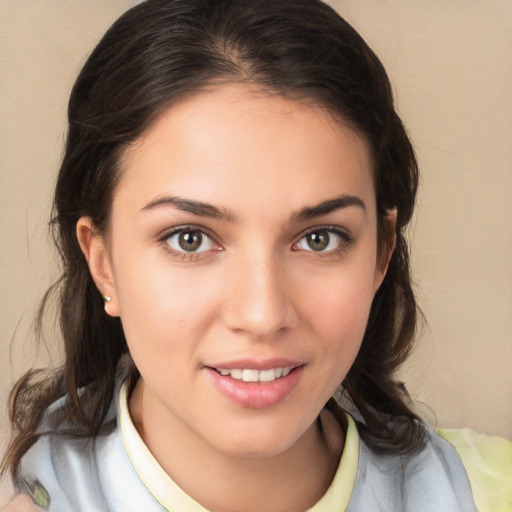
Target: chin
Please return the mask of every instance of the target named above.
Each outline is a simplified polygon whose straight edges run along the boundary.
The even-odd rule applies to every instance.
[[[260,421],[249,425],[240,425],[237,427],[224,430],[214,441],[218,450],[226,454],[234,457],[249,458],[265,458],[277,456],[285,452],[301,438],[301,434],[295,431],[291,431],[280,425]]]

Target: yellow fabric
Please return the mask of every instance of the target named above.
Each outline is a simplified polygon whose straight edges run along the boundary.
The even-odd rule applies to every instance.
[[[330,486],[322,498],[311,508],[306,512],[331,512],[335,511],[344,512],[348,505],[354,488],[359,460],[359,436],[356,425],[352,417],[347,414],[348,426],[343,451],[336,474]]]
[[[456,449],[464,465],[469,478],[476,506],[479,512],[512,512],[512,442],[503,438],[486,436],[469,429],[437,429],[437,433]]]

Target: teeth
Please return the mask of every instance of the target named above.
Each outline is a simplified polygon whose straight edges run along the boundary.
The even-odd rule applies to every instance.
[[[250,369],[244,369],[242,372],[242,380],[245,382],[258,382],[259,373],[258,370]]]
[[[259,371],[258,380],[261,382],[271,382],[275,380],[276,378],[276,373],[275,369],[268,369],[270,370],[265,370]]]
[[[229,372],[232,378],[236,379],[237,380],[242,380],[243,371],[240,369],[233,369],[229,371]]]
[[[218,368],[217,372],[224,376],[229,376],[234,379],[246,382],[272,382],[280,378],[287,376],[294,367],[287,367],[283,368],[279,367],[280,368],[269,369],[260,371],[253,369],[230,369]]]

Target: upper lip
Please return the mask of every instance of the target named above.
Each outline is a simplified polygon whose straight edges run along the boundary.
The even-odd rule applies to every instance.
[[[262,371],[277,368],[286,368],[290,367],[292,368],[300,366],[304,364],[302,361],[294,360],[286,358],[253,359],[254,358],[242,358],[227,361],[223,361],[216,363],[206,365],[211,368],[222,369],[252,369]]]

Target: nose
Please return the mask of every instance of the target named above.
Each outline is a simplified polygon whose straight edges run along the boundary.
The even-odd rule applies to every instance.
[[[228,295],[224,304],[223,319],[225,324],[230,330],[245,334],[254,339],[267,339],[296,325],[298,316],[291,299],[291,284],[287,277],[287,273],[272,254],[258,256],[254,255],[240,258],[230,269],[226,291]]]

